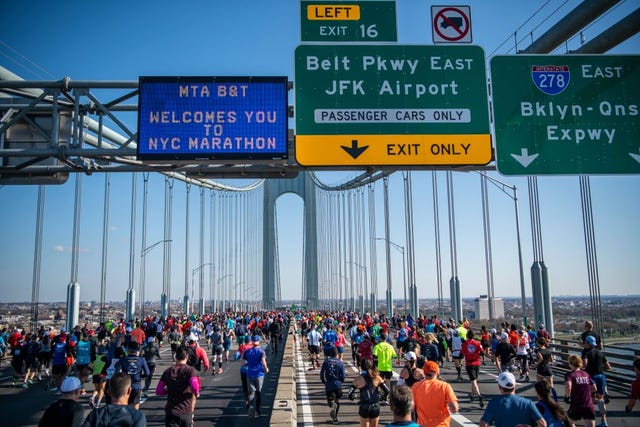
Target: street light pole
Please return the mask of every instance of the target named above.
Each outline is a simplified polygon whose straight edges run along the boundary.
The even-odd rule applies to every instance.
[[[154,248],[162,243],[169,243],[173,241],[170,239],[164,239],[166,240],[161,240],[141,250],[141,259],[140,282],[140,290],[141,298],[144,299],[145,292],[145,282],[146,254]],[[145,317],[144,316],[144,300],[141,303],[141,318]]]
[[[403,279],[404,301],[404,310],[407,311],[407,292],[406,273],[405,250],[404,246],[395,243],[385,238],[381,237],[375,237],[374,240],[381,240],[386,242],[395,248],[399,252],[402,254],[403,262]]]
[[[517,242],[519,268],[521,291],[521,301],[523,313],[523,324],[527,325],[527,309],[525,289],[524,271],[523,266],[521,243],[520,228],[518,203],[517,188],[515,185],[511,186],[497,179],[483,173],[479,172],[479,173],[495,185],[506,195],[514,201]],[[513,192],[513,196],[506,192],[505,187]]]
[[[225,306],[227,298],[226,294],[223,291],[221,294],[222,307],[221,308],[223,313],[225,310]],[[218,279],[216,283],[216,287],[217,287],[219,291],[219,286],[220,282],[226,278],[230,277],[233,275],[231,274],[226,274]]]
[[[366,298],[365,297],[368,293],[367,269],[367,267],[355,262],[351,261],[346,262],[354,265],[364,270],[364,293],[362,293],[361,297],[361,301],[362,313],[365,313],[365,302]]]
[[[185,314],[190,314],[189,306],[193,304],[194,294],[194,281],[195,273],[207,266],[213,265],[213,263],[205,263],[197,267],[192,270],[191,281],[191,304],[189,301],[185,301],[185,305],[184,310]],[[200,315],[204,314],[202,304],[200,304]],[[203,296],[204,295],[200,295],[200,300],[204,302]]]

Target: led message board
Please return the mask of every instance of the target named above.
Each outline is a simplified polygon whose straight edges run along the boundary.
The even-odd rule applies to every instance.
[[[214,160],[281,159],[287,157],[287,77],[150,77],[144,76],[139,78],[139,102],[137,156],[138,160]]]

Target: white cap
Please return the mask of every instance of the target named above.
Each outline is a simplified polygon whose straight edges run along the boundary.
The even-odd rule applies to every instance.
[[[416,352],[410,351],[406,353],[406,360],[417,360]]]
[[[69,393],[81,388],[81,384],[80,380],[76,377],[72,376],[68,377],[66,377],[63,381],[60,387],[60,391],[63,393]]]
[[[504,389],[506,389],[510,390],[515,388],[516,382],[515,376],[512,373],[508,372],[503,372],[498,375],[497,381],[498,385]]]

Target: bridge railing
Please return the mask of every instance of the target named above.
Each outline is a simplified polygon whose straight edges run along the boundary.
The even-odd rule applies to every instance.
[[[612,369],[605,372],[607,379],[608,388],[623,392],[627,392],[631,384],[636,378],[633,366],[633,361],[640,357],[640,349],[636,349],[617,345],[605,345],[604,352],[608,360],[611,365]],[[555,371],[568,372],[570,369],[568,362],[569,356],[573,354],[580,356],[584,347],[580,342],[563,339],[552,339],[550,347],[555,359]]]

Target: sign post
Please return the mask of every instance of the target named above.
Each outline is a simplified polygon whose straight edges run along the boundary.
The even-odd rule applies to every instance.
[[[332,1],[322,0],[320,1],[301,1],[300,5],[301,17],[301,40],[305,42],[309,41],[332,42],[397,42],[397,29],[395,1],[382,0],[378,1],[344,1],[338,0]]]
[[[484,52],[476,46],[328,45],[300,45],[295,52],[296,140],[296,160],[303,166],[436,165],[485,165],[491,160],[492,154],[489,128],[487,91]]]
[[[588,55],[567,55],[559,56],[537,55],[493,56],[491,63],[495,123],[497,168],[504,175],[616,174],[640,174],[640,56]]]

